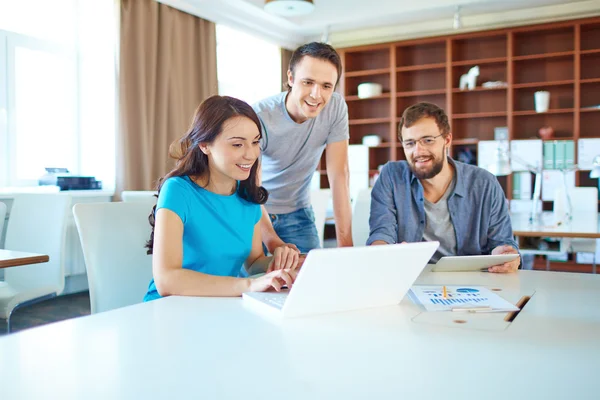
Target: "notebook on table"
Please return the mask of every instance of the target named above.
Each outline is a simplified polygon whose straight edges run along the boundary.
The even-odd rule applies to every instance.
[[[440,242],[421,242],[413,243],[375,246],[317,249],[309,252],[292,288],[281,292],[251,292],[243,294],[244,302],[278,313],[283,317],[294,317],[345,311],[393,305],[398,304],[404,297],[438,247]]]

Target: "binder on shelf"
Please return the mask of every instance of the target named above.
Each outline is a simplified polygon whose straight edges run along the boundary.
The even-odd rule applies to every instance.
[[[593,160],[595,156],[600,154],[600,138],[584,138],[578,140],[578,163],[579,169],[584,170],[591,170],[592,168]]]
[[[512,140],[510,144],[511,162],[511,169],[514,171],[528,171],[527,164],[536,167],[542,165],[542,141],[538,139],[532,140]]]
[[[531,200],[532,196],[532,174],[529,172],[515,172],[513,175],[513,199],[518,200]]]
[[[477,166],[481,168],[488,169],[497,157],[498,152],[498,148],[501,147],[508,151],[508,142],[504,141],[498,141],[495,140],[491,141],[479,141],[477,144]]]
[[[557,169],[564,169],[565,167],[565,141],[554,141],[554,168]]]
[[[520,199],[525,200],[532,200],[532,174],[529,172],[521,172],[519,177],[520,185]]]
[[[574,166],[575,164],[575,152],[574,148],[575,148],[573,140],[567,140],[569,141],[565,141],[565,168],[570,168]]]
[[[513,182],[512,187],[513,185],[512,192],[512,198],[515,199],[521,199],[520,184],[520,177],[521,173],[517,172],[516,171],[513,175]]]
[[[548,142],[544,142],[543,149],[543,169],[549,170],[554,169],[554,163],[555,157],[554,153],[555,149],[554,143],[551,141],[546,141]]]

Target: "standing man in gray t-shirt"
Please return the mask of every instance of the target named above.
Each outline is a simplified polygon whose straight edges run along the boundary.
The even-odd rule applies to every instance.
[[[350,197],[349,192],[348,148],[349,136],[347,105],[341,95],[333,91],[339,81],[342,69],[340,57],[332,47],[326,44],[313,42],[304,45],[295,50],[291,58],[288,73],[288,91],[266,98],[253,106],[263,125],[261,169],[262,184],[269,192],[269,198],[264,209],[261,226],[265,245],[269,251],[285,243],[293,243],[302,253],[321,246],[315,225],[310,199],[310,181],[325,149],[326,155],[326,168],[330,186],[332,190],[338,246],[352,246]]]

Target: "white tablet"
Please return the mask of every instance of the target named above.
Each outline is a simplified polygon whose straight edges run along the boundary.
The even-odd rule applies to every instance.
[[[505,254],[501,255],[485,255],[463,256],[452,256],[442,257],[432,268],[432,272],[451,272],[486,271],[489,267],[502,264],[513,260],[520,256],[518,254]]]

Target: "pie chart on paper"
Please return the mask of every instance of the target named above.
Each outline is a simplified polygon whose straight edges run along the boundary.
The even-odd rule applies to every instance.
[[[479,292],[479,290],[472,288],[458,288],[456,291],[459,293],[475,293]]]

